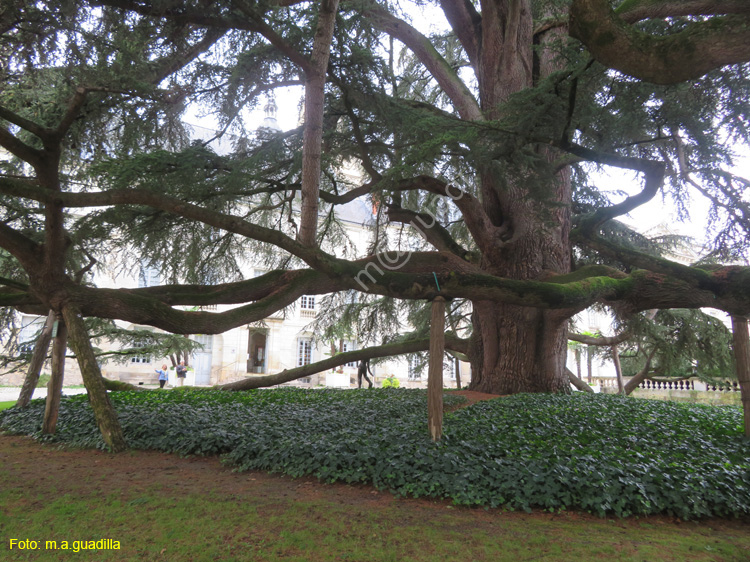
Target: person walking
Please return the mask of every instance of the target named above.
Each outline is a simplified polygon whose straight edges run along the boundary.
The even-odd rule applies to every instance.
[[[168,380],[167,364],[163,364],[161,369],[155,369],[155,371],[159,376],[159,380],[160,388],[164,388]]]
[[[187,370],[183,359],[176,368],[177,382],[177,386],[183,386],[185,381]]]

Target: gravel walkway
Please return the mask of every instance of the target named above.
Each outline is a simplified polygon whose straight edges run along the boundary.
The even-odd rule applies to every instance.
[[[0,387],[0,402],[17,400],[20,394],[21,387]],[[63,388],[63,394],[66,395],[81,394],[86,393],[86,388]],[[33,398],[45,398],[47,394],[47,388],[38,388],[34,390]]]

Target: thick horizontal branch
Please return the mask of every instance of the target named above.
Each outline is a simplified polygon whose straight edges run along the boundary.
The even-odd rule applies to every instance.
[[[193,284],[165,285],[121,290],[137,296],[154,298],[165,304],[172,306],[208,306],[222,304],[241,304],[266,298],[273,294],[281,288],[294,284],[301,284],[307,287],[312,276],[312,270],[274,270],[257,277],[241,281],[211,285]]]
[[[0,246],[7,251],[21,263],[27,271],[32,270],[38,266],[38,259],[41,253],[41,246],[29,238],[4,223],[0,223]]]
[[[214,387],[215,389],[238,391],[273,386],[295,380],[325,371],[348,363],[383,357],[388,357],[428,350],[430,341],[428,337],[416,340],[389,344],[341,353],[324,360],[304,366],[286,370],[276,374],[260,376],[253,376],[244,380]],[[446,335],[445,343],[446,349],[451,349],[462,353],[466,351],[467,341],[452,336]]]
[[[672,0],[626,0],[616,8],[615,12],[622,20],[631,23],[647,19],[657,19],[685,16],[702,16],[740,14],[750,14],[750,3],[745,0]]]
[[[568,334],[568,339],[580,343],[593,346],[605,346],[610,347],[614,345],[617,345],[625,341],[631,336],[627,330],[615,336],[590,336],[585,334],[571,333]]]
[[[262,242],[268,243],[280,248],[301,259],[316,269],[329,273],[333,272],[331,265],[337,259],[319,249],[306,247],[280,231],[253,224],[236,217],[215,211],[165,195],[142,189],[119,189],[107,191],[74,193],[70,192],[60,192],[52,193],[40,187],[31,185],[19,185],[15,182],[0,182],[0,193],[22,197],[48,204],[54,203],[73,208],[96,207],[103,207],[115,205],[144,205],[193,220]]]
[[[41,162],[42,152],[28,145],[20,140],[7,129],[0,125],[0,146],[21,160],[28,163],[33,166],[38,166]],[[3,109],[0,105],[0,113]],[[0,118],[3,118],[1,114]]]
[[[304,294],[321,294],[329,291],[332,283],[321,274],[312,270],[304,270],[288,276],[283,283],[276,284],[272,290],[254,302],[222,312],[215,312],[180,310],[166,304],[159,298],[147,295],[136,290],[118,289],[98,289],[81,286],[68,286],[70,299],[78,304],[85,316],[123,320],[136,324],[153,326],[175,334],[187,334],[198,333],[211,334],[222,333],[238,326],[262,320],[293,303]],[[171,300],[180,300],[184,302],[196,302],[184,292],[179,299],[175,297]]]
[[[750,18],[743,14],[714,17],[689,23],[682,31],[664,36],[653,36],[643,32],[630,25],[612,10],[609,0],[573,0],[570,11],[570,35],[578,39],[584,44],[595,59],[604,65],[640,79],[657,84],[672,84],[698,78],[710,71],[726,65],[742,63],[750,60]],[[651,1],[652,5],[665,3]]]

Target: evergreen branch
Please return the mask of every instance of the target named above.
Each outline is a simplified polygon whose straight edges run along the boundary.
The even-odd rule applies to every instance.
[[[25,283],[22,283],[12,279],[4,277],[0,277],[0,285],[10,288],[22,291],[29,291],[29,285]]]
[[[377,170],[369,154],[369,151],[360,127],[359,121],[353,109],[349,93],[349,88],[346,87],[344,81],[338,80],[338,85],[342,90],[344,95],[343,99],[346,111],[351,121],[352,129],[360,154],[360,159],[365,170],[373,181],[381,180],[382,176]]]
[[[45,130],[45,144],[53,145],[54,148],[59,150],[59,145],[62,139],[79,115],[81,110],[87,99],[89,93],[93,91],[102,92],[112,91],[108,88],[102,87],[92,87],[78,86],[73,96],[70,100],[67,108],[60,122],[55,130]]]
[[[90,254],[86,250],[82,250],[87,258],[88,258],[89,262],[88,264],[76,272],[74,276],[74,279],[77,284],[81,283],[85,274],[89,272],[97,264],[97,260]]]
[[[585,334],[569,333],[568,338],[569,340],[588,345],[597,346],[607,346],[607,347],[619,344],[625,341],[631,337],[630,331],[626,330],[617,335],[608,337],[604,336],[590,336]]]
[[[428,176],[423,175],[412,178],[403,179],[396,185],[395,189],[401,191],[419,189],[445,196],[450,197],[461,212],[467,227],[477,245],[485,256],[496,256],[501,250],[516,239],[507,239],[507,228],[495,226],[489,218],[481,202],[474,196],[442,180]]]
[[[0,126],[0,146],[15,156],[35,167],[39,166],[41,162],[42,152],[34,148],[21,141],[4,127]],[[0,110],[4,110],[1,105]]]
[[[119,189],[95,192],[58,192],[53,194],[42,188],[31,186],[18,186],[11,182],[0,182],[0,192],[30,199],[45,203],[56,203],[75,208],[133,204],[144,205],[190,219],[263,242],[272,244],[298,257],[310,265],[323,271],[333,273],[331,265],[336,258],[319,249],[305,246],[279,231],[250,223],[234,216],[215,211],[169,196],[142,189]],[[4,246],[2,242],[2,231],[0,228],[0,245]]]
[[[470,255],[468,251],[455,241],[446,228],[441,225],[431,214],[425,213],[421,213],[407,209],[395,204],[387,204],[387,211],[389,220],[393,222],[397,222],[410,225],[421,233],[425,239],[439,251],[447,251],[469,261]]]
[[[571,233],[571,240],[600,252],[604,256],[612,258],[635,267],[646,269],[653,272],[688,280],[701,289],[717,290],[714,277],[712,274],[701,268],[683,265],[675,262],[621,246],[606,240],[597,235],[591,234],[587,235],[583,232],[576,229]],[[659,307],[646,307],[650,309]]]
[[[300,53],[296,48],[280,35],[269,25],[262,20],[259,15],[252,11],[243,1],[238,4],[238,9],[254,22],[255,30],[262,35],[276,48],[282,53],[292,62],[301,68],[304,73],[308,76],[316,71],[311,60]],[[339,0],[335,0],[336,7]],[[335,13],[336,8],[332,9]]]
[[[42,246],[4,223],[0,222],[0,246],[6,250],[23,264],[26,270],[33,270],[38,266],[37,257],[41,255]]]
[[[79,303],[82,311],[87,316],[125,320],[135,324],[150,325],[175,334],[204,333],[208,334],[221,333],[238,326],[266,318],[281,309],[292,304],[303,294],[318,294],[329,292],[330,282],[322,275],[312,270],[304,270],[286,278],[284,284],[278,284],[254,302],[223,312],[187,311],[174,309],[163,301],[170,300],[161,295],[155,296],[141,290],[117,289],[99,289],[80,286],[72,286],[71,291],[72,298]],[[198,296],[189,302],[199,301]]]
[[[451,101],[462,118],[471,121],[479,121],[484,119],[481,109],[473,95],[454,70],[440,54],[426,37],[413,27],[390,13],[381,7],[372,3],[364,12],[371,20],[373,24],[400,41],[410,48],[430,72]]]
[[[16,125],[42,139],[47,131],[48,130],[36,123],[19,115],[12,111],[0,105],[0,118]]]
[[[677,132],[673,132],[673,137],[677,150],[677,160],[679,168],[679,175],[682,180],[690,184],[700,193],[712,202],[715,206],[723,208],[729,213],[735,216],[743,225],[746,232],[750,234],[750,204],[744,200],[741,195],[724,186],[717,186],[720,192],[726,197],[729,202],[725,202],[721,200],[702,186],[691,177],[691,172],[685,152],[684,142]],[[735,215],[739,212],[741,218]]]
[[[206,32],[204,37],[193,45],[189,45],[183,52],[178,53],[174,53],[149,63],[152,76],[147,80],[152,84],[157,85],[170,76],[194,60],[201,54],[207,50],[221,38],[225,33],[224,29],[209,28]]]
[[[578,229],[587,233],[593,233],[604,223],[614,218],[628,213],[651,200],[662,187],[666,168],[664,162],[640,158],[635,158],[593,150],[564,140],[560,144],[560,148],[585,160],[641,172],[645,175],[644,189],[639,193],[628,197],[620,203],[599,209],[590,214],[580,218]]]
[[[173,7],[165,7],[147,4],[134,0],[86,0],[91,7],[110,7],[130,11],[145,16],[168,19],[179,24],[192,24],[205,27],[226,30],[234,29],[259,33],[305,72],[309,69],[309,61],[282,37],[263,21],[261,16],[252,10],[243,2],[236,3],[234,10],[220,14],[213,13],[205,5],[198,8],[194,8],[180,4]]]
[[[22,293],[18,292],[13,292],[11,293],[0,293],[0,306],[5,307],[14,307],[18,309],[29,310],[30,313],[37,314],[38,312],[35,307],[41,307],[41,302],[30,293],[26,292]],[[34,309],[32,313],[32,308]]]

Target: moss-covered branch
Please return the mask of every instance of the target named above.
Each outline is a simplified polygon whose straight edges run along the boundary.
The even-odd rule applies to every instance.
[[[705,18],[689,23],[681,31],[665,36],[653,36],[641,31],[630,25],[613,11],[608,0],[573,0],[570,11],[570,34],[584,43],[594,58],[604,65],[640,79],[659,84],[672,84],[700,77],[710,71],[725,65],[741,63],[750,60],[750,19],[744,12],[731,15]],[[721,13],[720,9],[710,13]],[[640,2],[641,8],[646,3]]]

